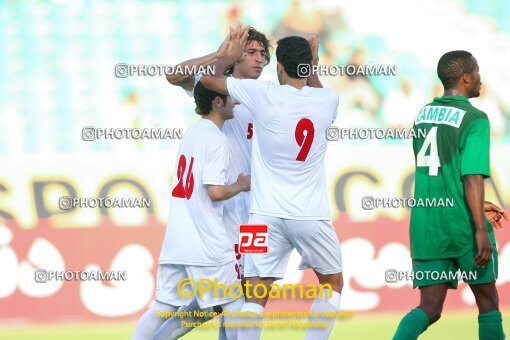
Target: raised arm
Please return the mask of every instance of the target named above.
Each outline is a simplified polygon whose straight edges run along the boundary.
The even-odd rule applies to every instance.
[[[210,90],[218,92],[223,94],[228,95],[227,78],[224,74],[226,70],[242,57],[245,47],[248,35],[249,26],[237,26],[235,29],[231,29],[229,42],[225,54],[218,59],[214,64],[215,68],[215,72],[214,76],[210,75],[204,75],[200,80],[204,87]]]
[[[312,87],[318,88],[322,88],[323,86],[319,79],[319,78],[316,72],[313,72],[313,66],[318,65],[319,61],[318,50],[319,42],[318,38],[314,35],[310,35],[307,40],[309,41],[312,51],[312,61],[311,63],[312,67],[312,71],[307,79],[307,86]]]
[[[216,51],[207,55],[185,61],[175,66],[176,69],[199,69],[215,63],[221,58],[225,55],[227,47],[228,47],[230,38],[230,33]],[[166,76],[167,81],[174,85],[179,86],[186,90],[191,91],[193,90],[195,83],[195,75],[179,74],[171,74]]]

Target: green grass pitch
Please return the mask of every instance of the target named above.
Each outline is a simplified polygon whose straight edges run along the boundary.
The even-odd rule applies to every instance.
[[[105,340],[130,339],[136,322],[129,323],[106,323],[43,325],[37,326],[19,325],[0,325],[0,340],[30,340],[34,339],[43,340]],[[329,339],[390,339],[400,319],[405,314],[395,314],[359,314],[350,319],[338,320]],[[442,317],[437,323],[430,327],[420,339],[429,340],[453,340],[457,339],[462,340],[477,339],[477,312],[473,310],[469,312],[444,312]],[[262,340],[281,340],[283,336],[294,339],[304,338],[305,330],[299,329],[265,329],[262,334]],[[199,329],[192,330],[184,339],[193,340],[217,339],[217,328]],[[510,336],[510,310],[503,310],[505,334]]]

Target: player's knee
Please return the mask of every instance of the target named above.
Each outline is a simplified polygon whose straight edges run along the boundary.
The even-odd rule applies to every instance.
[[[429,324],[432,324],[439,320],[441,318],[442,308],[436,309],[431,309],[425,310],[425,308],[421,308],[426,311],[425,312],[427,315],[429,319]]]
[[[330,288],[334,291],[341,293],[343,288],[343,277],[342,273],[338,273],[326,275],[321,274],[317,272],[316,272],[319,282],[320,285],[325,288]]]
[[[429,317],[429,323],[431,324],[439,320],[441,316],[441,311],[436,311],[435,313],[430,316]]]
[[[494,284],[493,286],[487,285],[483,285],[479,286],[470,286],[475,296],[476,302],[480,313],[485,313],[493,311],[499,310],[499,298]]]
[[[246,302],[255,303],[260,305],[265,306],[269,297],[269,293],[271,289],[271,285],[275,279],[273,278],[264,278],[252,277],[246,279],[244,283],[245,296]]]
[[[485,313],[493,311],[499,310],[499,302],[497,298],[489,297],[487,297],[483,299],[478,299],[477,304],[480,313]]]
[[[443,307],[442,305],[432,301],[425,301],[420,304],[419,308],[425,312],[429,319],[429,324],[430,324],[434,323],[440,319]]]

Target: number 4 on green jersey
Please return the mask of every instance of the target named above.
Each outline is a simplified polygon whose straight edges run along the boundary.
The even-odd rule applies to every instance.
[[[430,130],[427,135],[420,150],[417,155],[417,166],[422,167],[429,167],[429,176],[437,176],[439,167],[441,166],[437,147],[437,131],[438,127],[434,125]],[[428,149],[429,151],[429,155],[426,155]]]

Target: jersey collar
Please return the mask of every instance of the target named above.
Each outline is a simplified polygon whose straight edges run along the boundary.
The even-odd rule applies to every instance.
[[[443,97],[438,97],[434,98],[434,101],[437,102],[444,103],[459,102],[463,102],[470,103],[468,99],[464,96],[441,96]]]
[[[213,122],[209,119],[203,118],[201,118],[201,121],[205,123],[202,124],[208,125],[217,129],[221,131],[221,129]]]

